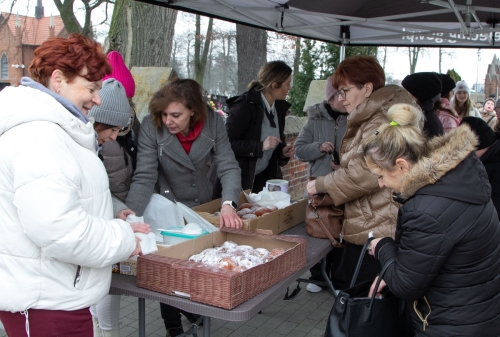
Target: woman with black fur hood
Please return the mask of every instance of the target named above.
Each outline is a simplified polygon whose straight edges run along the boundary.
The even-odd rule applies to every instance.
[[[500,228],[497,213],[491,199],[491,189],[485,169],[474,153],[478,142],[475,135],[467,125],[461,125],[442,136],[427,140],[418,128],[422,115],[418,110],[408,105],[399,104],[391,107],[387,115],[390,122],[383,125],[364,143],[363,154],[367,165],[371,172],[378,176],[380,188],[388,188],[394,191],[402,206],[399,210],[395,238],[377,238],[372,241],[368,251],[384,265],[388,267],[378,292],[387,286],[394,295],[406,301],[412,316],[416,336],[468,336],[500,336]]]

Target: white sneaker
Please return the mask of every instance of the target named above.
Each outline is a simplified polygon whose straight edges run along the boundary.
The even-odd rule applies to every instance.
[[[309,292],[316,293],[321,291],[322,289],[321,287],[315,284],[311,283],[309,283],[306,288],[307,291]]]

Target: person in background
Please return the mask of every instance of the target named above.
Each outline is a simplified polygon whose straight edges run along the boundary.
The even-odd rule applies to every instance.
[[[476,102],[476,103],[475,105],[478,110],[482,109],[484,105],[484,102]]]
[[[109,78],[103,82],[102,88],[99,92],[102,102],[100,106],[94,106],[89,112],[89,117],[94,119],[94,128],[96,132],[99,146],[99,157],[102,159],[101,153],[106,144],[116,140],[120,131],[129,124],[131,115],[130,112],[130,106],[123,87],[121,83],[113,78]],[[94,329],[94,337],[120,337],[119,325],[120,303],[121,295],[107,295],[104,299],[96,305],[91,306],[90,310],[93,317]],[[108,161],[103,161],[110,181],[115,180],[113,185],[120,185],[117,179],[121,179],[125,182],[131,180],[133,171],[127,171],[130,175],[121,177],[110,173],[115,173],[120,166],[115,160],[115,165],[111,165],[109,158]],[[117,217],[125,220],[127,215],[135,214],[124,206],[112,193],[113,205],[113,213]],[[150,229],[148,225],[143,223],[131,223],[134,232],[149,233]],[[121,155],[117,158],[122,159],[125,153],[121,150]]]
[[[212,200],[213,188],[207,176],[207,169],[210,164],[215,165],[217,174],[222,184],[222,201],[220,219],[220,227],[242,228],[242,221],[236,213],[237,203],[241,189],[240,178],[240,169],[232,151],[224,126],[224,122],[217,113],[207,106],[202,88],[196,81],[189,79],[176,79],[166,83],[152,97],[149,104],[150,115],[143,119],[139,135],[137,165],[125,204],[138,214],[142,215],[154,191],[173,201],[182,203],[189,207],[194,207]],[[195,322],[198,316],[178,309],[169,305],[160,303],[161,313],[166,329],[170,336],[176,336],[183,333],[180,313],[184,314],[191,322]]]
[[[455,87],[455,83],[453,79],[447,74],[438,74],[442,85],[441,97],[439,101],[435,105],[436,113],[443,126],[444,132],[446,133],[459,126],[461,120],[457,113],[453,109],[449,101],[449,100],[453,95],[453,90]]]
[[[308,119],[299,134],[294,145],[296,158],[304,162],[308,162],[309,177],[325,176],[340,166],[339,159],[339,148],[347,127],[347,115],[346,110],[339,98],[339,93],[333,86],[331,76],[326,79],[326,100],[320,103],[315,104],[309,107],[307,111]],[[334,287],[338,289],[341,285],[333,281],[341,276],[334,277],[336,273],[337,267],[342,258],[343,249],[333,249],[326,257],[326,271],[332,280]],[[323,281],[323,277],[321,273],[321,264],[317,263],[311,270],[311,280]],[[323,288],[313,283],[309,283],[306,288],[309,292],[319,292]],[[332,154],[336,152],[336,157]]]
[[[0,229],[0,246],[2,250],[0,257],[0,318],[9,336],[26,336],[31,333],[45,336],[92,337],[92,320],[89,307],[97,303],[109,292],[112,265],[140,253],[140,246],[130,225],[122,220],[113,218],[112,202],[106,172],[97,154],[97,146],[94,128],[87,115],[92,108],[101,104],[99,93],[104,75],[111,73],[111,67],[99,44],[79,34],[72,34],[67,38],[50,38],[36,49],[29,70],[31,78],[22,77],[20,87],[6,87],[0,94],[0,165],[2,174],[0,178]]]
[[[442,90],[442,86],[441,81],[437,74],[432,72],[421,72],[408,75],[403,79],[401,84],[417,101],[423,112],[425,118],[424,123],[423,130],[427,137],[430,138],[444,134],[443,124],[441,122],[436,112],[435,108],[436,102],[439,102]]]
[[[420,130],[421,112],[409,105],[399,104],[392,106],[386,114],[391,122],[380,126],[377,133],[366,140],[363,151],[367,166],[378,179],[380,187],[393,192],[402,205],[399,211],[396,238],[376,236],[369,247],[369,252],[384,266],[388,265],[378,293],[387,286],[394,295],[406,302],[411,315],[416,336],[500,336],[500,237],[500,229],[498,216],[490,197],[491,189],[483,166],[474,154],[478,139],[466,125],[461,125],[443,136],[427,140]],[[369,295],[374,292],[375,281]]]
[[[397,212],[399,204],[392,200],[391,192],[379,188],[377,178],[368,170],[361,154],[362,140],[373,134],[379,126],[388,122],[386,112],[392,104],[401,103],[416,104],[411,95],[402,87],[395,85],[385,85],[385,75],[383,69],[375,58],[366,56],[354,56],[346,59],[340,63],[332,78],[333,87],[338,89],[341,101],[348,113],[347,128],[339,150],[341,166],[329,174],[307,183],[308,194],[329,193],[336,206],[344,205],[344,218],[341,240],[347,243],[344,249],[343,261],[340,267],[345,273],[346,285],[350,284],[359,257],[362,253],[366,254],[357,281],[372,280],[381,269],[379,262],[361,250],[371,231],[376,236],[393,236],[395,232]]]
[[[291,88],[292,70],[287,64],[281,61],[273,61],[265,64],[259,71],[258,80],[250,83],[247,92],[227,100],[228,110],[228,117],[226,123],[226,128],[231,146],[241,169],[241,185],[244,190],[250,189],[255,193],[262,191],[268,179],[282,179],[281,167],[287,164],[290,158],[294,157],[294,150],[293,145],[287,145],[284,133],[285,117],[290,104],[285,100],[288,92]]]
[[[125,126],[119,132],[116,140],[112,139],[103,144],[100,153],[110,181],[110,188],[113,198],[115,211],[119,212],[128,208],[124,203],[126,199],[136,165],[137,159],[137,138],[140,127],[140,123],[136,115],[132,99],[135,93],[135,82],[131,73],[126,66],[120,54],[115,51],[111,51],[107,56],[113,69],[112,73],[104,77],[104,79],[113,78],[119,81],[123,86],[129,105],[129,120]],[[123,219],[132,212],[130,210],[119,214],[115,213],[115,215]]]
[[[475,154],[483,164],[486,170],[491,187],[491,198],[496,209],[500,219],[500,142],[497,141],[500,137],[500,132],[494,132],[483,120],[472,117],[467,117],[462,120],[462,124],[467,124],[476,135],[478,137],[479,143],[476,148]]]
[[[478,111],[480,111],[481,117],[487,124],[490,128],[495,129],[495,128],[497,124],[497,115],[494,109],[495,105],[495,102],[493,98],[489,98],[484,102],[484,106],[483,108]]]
[[[460,118],[463,118],[469,116],[476,117],[480,118],[481,116],[478,110],[474,106],[470,98],[470,89],[465,81],[458,81],[454,90],[454,96],[451,103],[452,107],[456,111]]]

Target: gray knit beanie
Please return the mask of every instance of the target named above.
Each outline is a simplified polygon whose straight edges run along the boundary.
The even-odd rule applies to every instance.
[[[102,102],[100,106],[94,106],[89,112],[89,117],[93,117],[96,122],[113,126],[124,127],[128,125],[131,114],[131,109],[124,87],[120,82],[113,78],[109,78],[102,83],[102,88],[99,92]]]

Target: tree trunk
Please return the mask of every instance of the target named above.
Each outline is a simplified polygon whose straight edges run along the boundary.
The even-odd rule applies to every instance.
[[[421,51],[421,47],[408,47],[408,51],[410,66],[410,74],[416,73],[415,72],[415,71],[419,55],[420,51]]]
[[[110,49],[118,51],[125,56],[125,62],[129,68],[134,66],[145,67],[153,66],[160,67],[167,67],[169,63],[172,47],[175,23],[177,15],[177,11],[161,7],[133,1],[125,0],[116,0],[109,32],[109,37]]]
[[[297,37],[295,41],[295,55],[293,69],[293,75],[298,74],[300,67],[301,47],[301,38],[299,37]]]
[[[236,38],[238,67],[238,92],[241,93],[247,90],[247,86],[252,80],[256,79],[260,68],[267,62],[267,32],[264,30],[237,24],[236,27]]]
[[[73,10],[74,0],[66,0],[63,2],[60,0],[54,0],[55,5],[58,9],[65,27],[69,34],[74,33],[82,33],[81,27],[75,15]]]
[[[442,60],[442,56],[443,54],[441,46],[439,49],[439,71],[440,75],[442,72],[441,68]]]
[[[383,59],[383,63],[382,68],[385,70],[386,61],[387,57],[387,48],[389,47],[383,47],[384,53]]]
[[[195,50],[195,65],[194,78],[203,88],[203,82],[210,44],[212,38],[213,22],[213,18],[210,17],[205,38],[205,42],[203,47],[203,51],[204,52],[200,53],[201,49],[201,42],[202,38],[200,30],[200,15],[196,15],[196,27]]]

